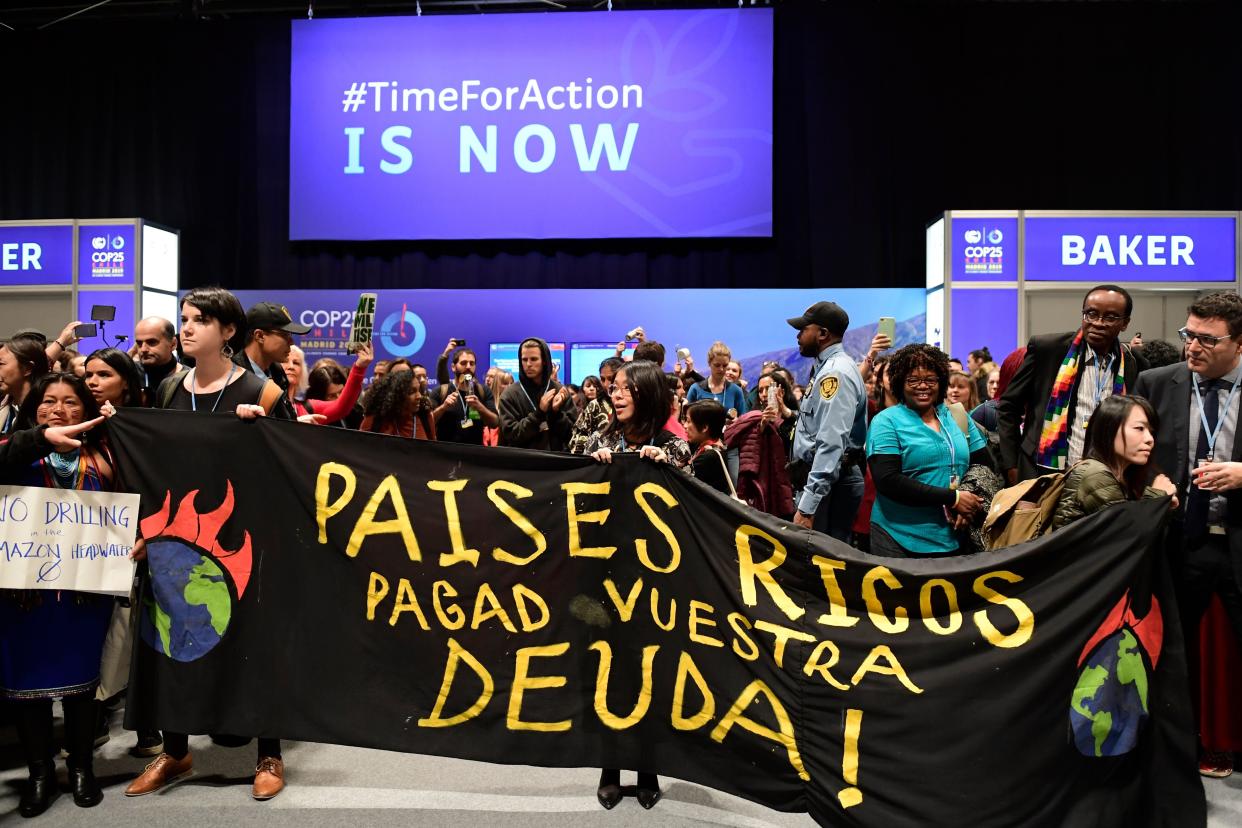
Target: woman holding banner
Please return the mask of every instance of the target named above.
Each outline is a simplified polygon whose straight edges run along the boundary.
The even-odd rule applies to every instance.
[[[54,761],[52,699],[61,698],[64,712],[69,779],[75,805],[92,808],[104,798],[92,771],[96,718],[95,691],[100,679],[101,655],[114,601],[108,596],[65,590],[0,590],[0,697],[10,700],[30,776],[20,800],[19,813],[28,818],[44,812],[58,792]],[[112,491],[114,481],[113,464],[95,431],[85,436],[79,448],[55,452],[35,462],[15,481],[22,485],[89,491]],[[36,381],[25,396],[20,415],[25,421],[61,429],[97,419],[99,408],[83,381],[74,374],[49,374]]]
[[[1159,421],[1151,404],[1144,397],[1118,395],[1104,398],[1090,417],[1084,439],[1084,459],[1069,470],[1053,516],[1052,529],[1057,529],[1115,503],[1146,498],[1170,496],[1173,509],[1177,506],[1176,487],[1165,474],[1157,474],[1150,485],[1146,484],[1153,471],[1148,464],[1153,449]]]
[[[588,440],[584,452],[600,463],[611,463],[613,454],[635,452],[641,457],[684,469],[690,461],[691,453],[687,442],[664,429],[673,401],[673,394],[660,367],[650,361],[635,361],[618,370],[611,392],[611,400],[615,416],[612,421]],[[602,769],[597,794],[598,801],[606,809],[612,809],[622,798],[619,769]],[[658,775],[639,771],[636,797],[645,810],[654,807],[661,797]]]
[[[182,352],[195,361],[194,369],[165,378],[156,393],[157,407],[204,414],[233,411],[245,419],[269,415],[280,410],[276,404],[284,392],[275,382],[238,367],[232,360],[232,355],[243,347],[246,334],[246,316],[240,301],[229,291],[217,286],[192,289],[182,300],[180,339]],[[187,734],[164,731],[164,749],[125,790],[127,797],[152,793],[190,774],[193,766]],[[260,737],[253,789],[254,799],[265,800],[276,796],[284,787],[284,770],[279,739]],[[180,584],[162,586],[152,569],[148,591],[158,606],[162,590],[181,590]],[[250,740],[219,736],[219,743],[244,744]],[[209,419],[199,427],[211,427]]]

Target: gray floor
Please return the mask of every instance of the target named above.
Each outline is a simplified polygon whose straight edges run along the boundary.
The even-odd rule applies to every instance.
[[[808,816],[784,814],[694,784],[663,778],[665,797],[650,814],[629,798],[611,812],[603,811],[593,798],[599,771],[494,765],[458,760],[307,743],[284,743],[288,787],[280,796],[264,804],[251,800],[253,747],[226,749],[212,745],[205,736],[190,740],[195,758],[195,775],[165,791],[134,800],[123,797],[122,790],[145,763],[125,754],[135,737],[114,724],[112,740],[99,749],[95,769],[105,790],[104,803],[93,809],[78,809],[64,793],[41,819],[57,826],[131,826],[135,824],[190,826],[296,826],[302,828],[342,824],[456,826],[491,825],[502,819],[507,826],[643,826],[727,825],[748,828],[813,825]],[[15,823],[20,782],[26,777],[11,728],[0,729],[0,823]],[[1211,828],[1234,828],[1242,824],[1242,775],[1223,780],[1205,780]]]

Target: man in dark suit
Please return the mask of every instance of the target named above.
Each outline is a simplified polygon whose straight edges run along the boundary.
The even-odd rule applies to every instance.
[[[1240,401],[1239,382],[1242,377],[1242,298],[1229,291],[1204,296],[1189,307],[1187,324],[1179,333],[1186,344],[1186,361],[1143,373],[1133,392],[1150,400],[1160,419],[1152,462],[1178,486],[1183,505],[1170,526],[1167,543],[1177,589],[1180,616],[1188,653],[1198,652],[1199,624],[1213,594],[1219,595],[1238,638],[1242,642],[1242,437],[1237,430]],[[1204,754],[1199,763],[1203,775],[1225,777],[1232,771],[1232,757],[1227,754]]]
[[[1146,363],[1117,339],[1129,324],[1133,303],[1128,291],[1116,285],[1103,285],[1092,288],[1084,298],[1081,328],[1067,333],[1031,337],[1022,364],[997,403],[1000,461],[1009,485],[1065,467],[1081,459],[1087,420],[1103,397],[1130,391]],[[1059,373],[1063,380],[1061,388],[1056,387]]]

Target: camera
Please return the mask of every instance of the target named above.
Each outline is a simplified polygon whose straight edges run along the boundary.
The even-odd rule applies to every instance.
[[[690,358],[691,353],[689,348],[681,347],[676,350],[678,358],[684,361]]]
[[[636,339],[641,328],[637,327],[632,329],[625,334],[626,341],[631,341]]]

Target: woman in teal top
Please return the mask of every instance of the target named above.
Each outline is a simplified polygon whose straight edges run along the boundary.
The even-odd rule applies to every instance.
[[[976,495],[956,487],[971,464],[990,465],[985,439],[971,420],[966,418],[968,434],[963,432],[944,403],[949,377],[948,356],[929,344],[909,345],[897,352],[888,364],[891,388],[902,404],[883,409],[872,421],[867,440],[868,461],[877,494],[872,513],[871,554],[889,557],[914,557],[959,554],[959,531],[966,528],[980,511],[981,501]]]

